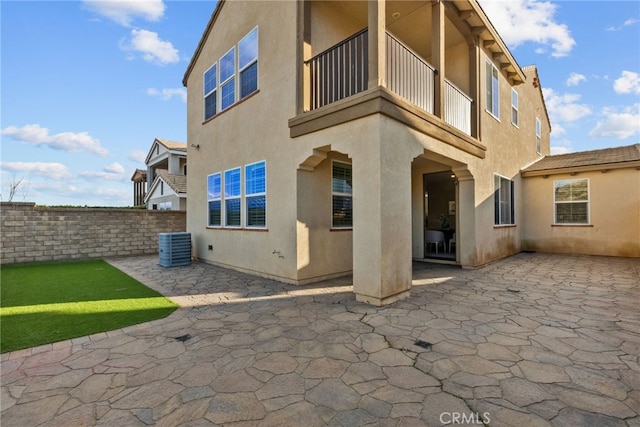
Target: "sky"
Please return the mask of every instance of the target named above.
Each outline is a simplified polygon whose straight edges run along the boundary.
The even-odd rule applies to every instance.
[[[181,80],[215,6],[215,0],[185,1],[141,0],[23,1],[0,0],[0,200],[7,201],[11,184],[20,181],[12,200],[16,202],[34,202],[41,205],[101,206],[132,206],[133,188],[131,178],[136,168],[145,168],[144,160],[155,138],[186,142],[186,91]],[[536,64],[552,127],[551,143],[554,154],[630,145],[640,142],[640,2],[634,0],[610,1],[478,0],[521,67]]]

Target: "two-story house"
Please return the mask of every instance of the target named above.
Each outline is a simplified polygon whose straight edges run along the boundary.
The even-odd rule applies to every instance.
[[[193,236],[193,256],[199,260],[295,284],[303,284],[352,273],[356,299],[380,306],[405,297],[410,293],[413,259],[446,258],[464,267],[479,266],[521,251],[523,235],[522,169],[549,153],[550,126],[535,66],[521,68],[475,0],[433,1],[326,1],[316,0],[243,2],[219,0],[182,80],[188,91],[188,146],[189,166],[187,229]]]
[[[143,201],[149,210],[186,210],[187,204],[187,149],[184,143],[155,138],[145,160],[147,167],[146,176],[148,189]]]

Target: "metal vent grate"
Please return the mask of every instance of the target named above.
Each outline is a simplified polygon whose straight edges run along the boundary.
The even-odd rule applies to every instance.
[[[159,233],[159,262],[160,266],[164,267],[183,266],[191,264],[191,234],[183,231],[178,233]]]

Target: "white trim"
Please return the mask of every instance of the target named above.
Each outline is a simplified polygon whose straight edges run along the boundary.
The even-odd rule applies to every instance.
[[[244,165],[244,190],[243,194],[245,199],[244,208],[245,224],[245,228],[250,229],[258,229],[262,230],[267,228],[267,164],[266,160],[261,160],[256,162],[255,162]],[[264,171],[265,169],[264,177],[265,191],[260,193],[253,193],[249,194],[246,192],[247,178],[247,167],[260,164],[264,162]],[[264,195],[265,201],[265,224],[262,226],[248,225],[248,198],[253,197],[260,197]]]
[[[330,178],[331,176],[330,187],[330,194],[331,198],[330,209],[330,221],[331,225],[330,229],[339,230],[348,230],[353,229],[353,193],[342,193],[333,191],[333,178],[334,164],[338,163],[343,165],[347,165],[351,167],[352,179],[353,179],[353,164],[343,161],[332,159],[331,164],[331,171]],[[349,226],[335,226],[333,220],[333,196],[335,195],[345,197],[350,197],[352,202],[352,208],[351,212],[352,220],[352,224]]]
[[[243,208],[243,180],[242,167],[240,166],[234,168],[228,169],[223,172],[224,180],[224,184],[222,188],[223,205],[222,205],[224,212],[224,222],[222,223],[224,228],[231,228],[235,229],[242,228],[243,224],[243,214],[242,216]],[[234,170],[239,170],[240,174],[240,194],[237,196],[227,197],[226,192],[226,173]],[[226,204],[228,200],[236,200],[236,199],[240,200],[240,225],[228,225],[226,216],[227,208]]]
[[[590,200],[590,178],[571,178],[569,179],[559,179],[553,181],[553,214],[552,223],[553,225],[562,226],[580,225],[582,226],[587,225],[591,225],[590,209],[591,205]],[[572,182],[579,181],[587,181],[587,200],[571,201],[564,201],[556,202],[556,182],[568,181]],[[587,223],[577,222],[565,223],[557,222],[557,203],[565,204],[572,203],[587,203]]]

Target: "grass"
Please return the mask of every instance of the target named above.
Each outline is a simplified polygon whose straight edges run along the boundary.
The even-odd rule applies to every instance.
[[[3,266],[0,272],[0,353],[27,348],[120,328],[165,317],[178,308],[176,304],[105,262],[91,261]]]

